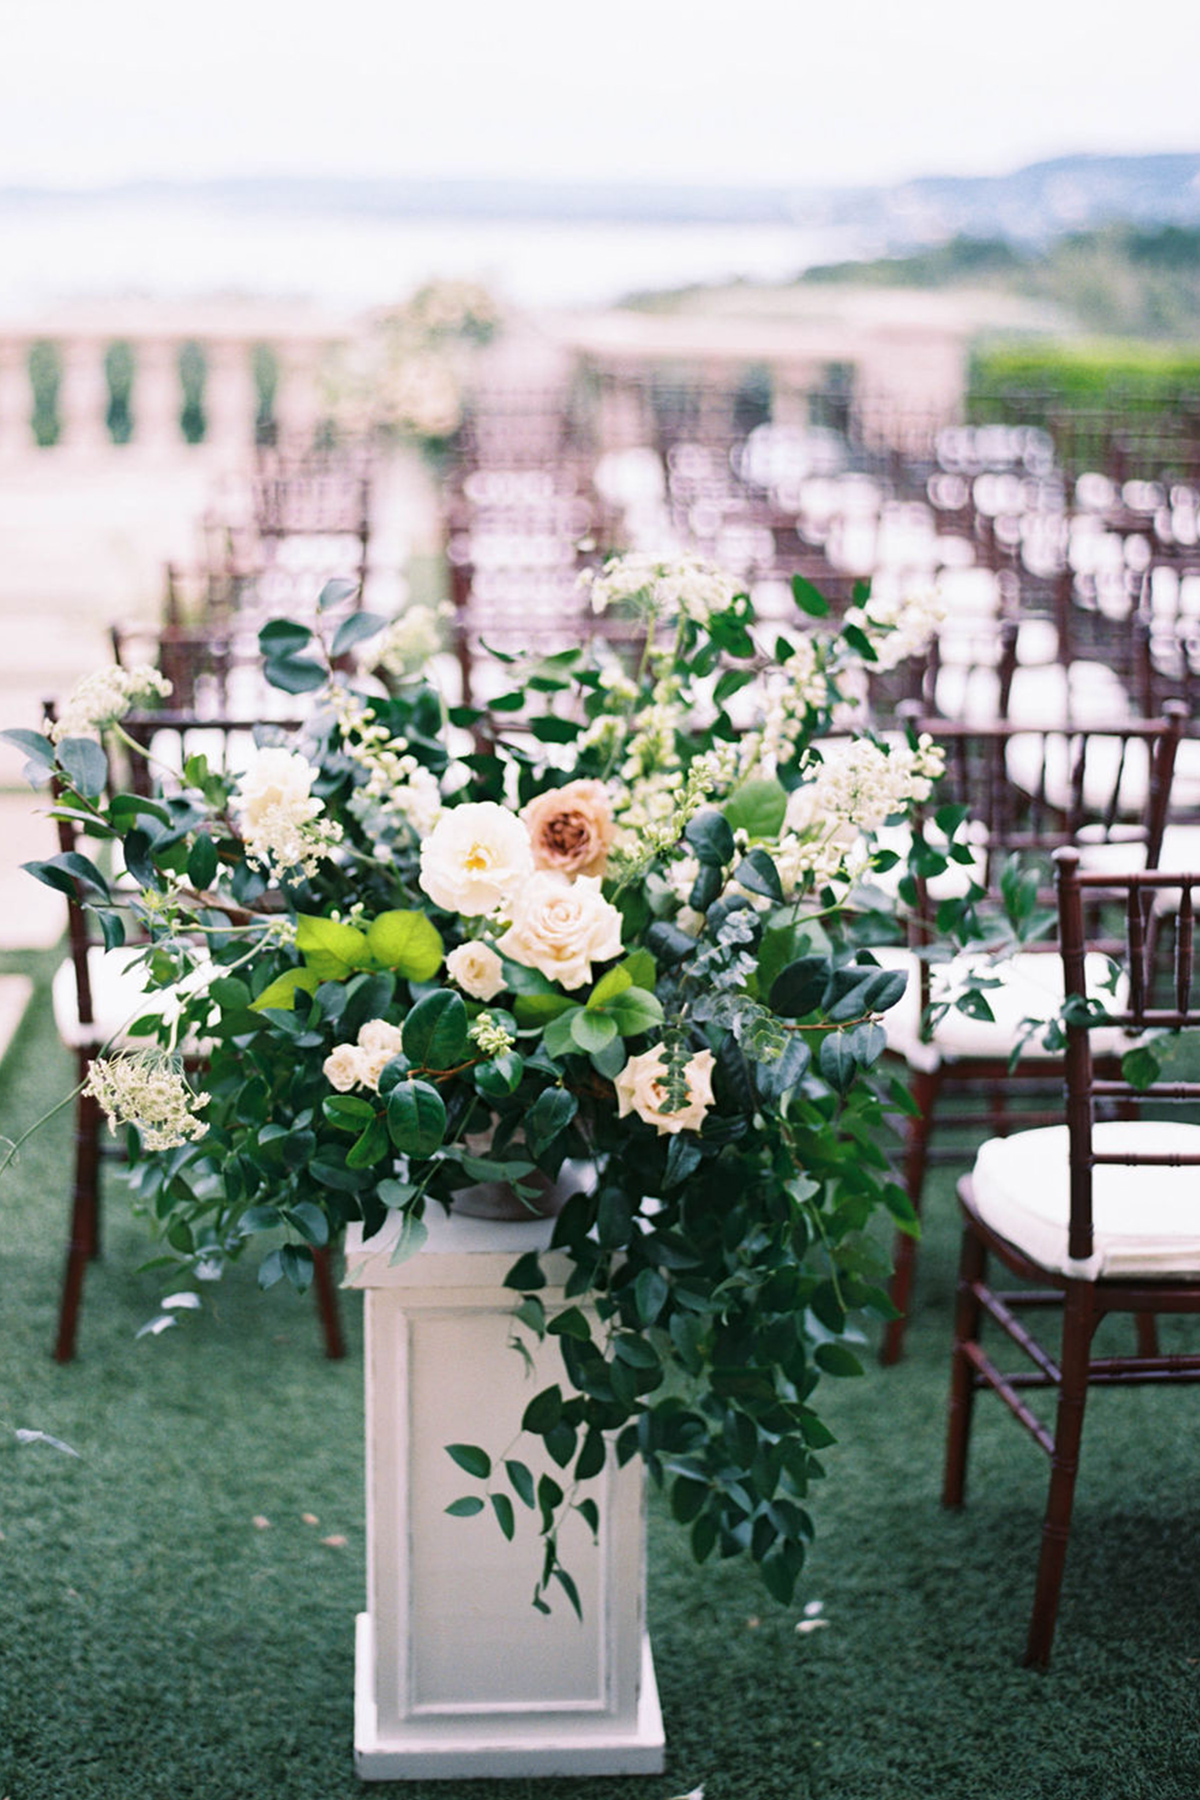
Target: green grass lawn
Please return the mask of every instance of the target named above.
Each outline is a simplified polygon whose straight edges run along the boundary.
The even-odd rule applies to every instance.
[[[113,1187],[103,1261],[89,1272],[77,1363],[59,1368],[50,1358],[67,1211],[70,1115],[64,1112],[26,1146],[0,1192],[0,1800],[344,1800],[364,1792],[352,1770],[353,1629],[363,1592],[361,1340],[356,1296],[344,1297],[352,1354],[339,1366],[324,1361],[312,1302],[255,1292],[252,1269],[238,1270],[206,1314],[154,1339],[133,1335],[156,1311],[161,1277],[136,1273],[148,1240]],[[939,1511],[938,1492],[954,1247],[948,1179],[934,1195],[907,1362],[838,1387],[828,1481],[815,1506],[819,1536],[794,1609],[776,1608],[747,1570],[728,1564],[695,1570],[656,1498],[650,1514],[650,1622],[668,1736],[668,1773],[652,1778],[402,1784],[414,1800],[667,1800],[703,1785],[706,1800],[1193,1800],[1200,1791],[1200,1577],[1197,1573],[1200,1407],[1195,1389],[1093,1396],[1055,1662],[1046,1677],[1020,1669],[1046,1475],[1043,1458],[993,1402],[981,1401],[970,1508],[955,1518]],[[0,1131],[12,1137],[70,1085],[70,1065],[36,1008],[0,1071]],[[51,1432],[79,1451],[78,1459],[11,1437],[20,1426]],[[795,1628],[806,1601],[821,1600],[828,1627],[799,1636]],[[4,957],[2,966],[34,968],[44,987],[50,961]]]

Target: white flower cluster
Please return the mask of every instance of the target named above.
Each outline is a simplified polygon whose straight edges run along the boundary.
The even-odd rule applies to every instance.
[[[646,866],[655,856],[678,841],[688,823],[713,796],[728,791],[738,774],[739,754],[736,745],[723,744],[695,758],[685,778],[681,770],[664,771],[634,782],[614,811],[623,836],[614,853],[614,862],[626,878]]]
[[[626,600],[636,601],[654,616],[682,613],[702,624],[715,612],[726,610],[741,588],[725,571],[699,557],[687,556],[666,560],[640,553],[608,559],[601,570],[584,570],[579,583],[589,593],[593,611],[600,614],[611,605]]]
[[[179,1063],[155,1051],[146,1050],[93,1060],[82,1092],[96,1099],[106,1115],[114,1135],[119,1125],[133,1124],[140,1132],[145,1149],[152,1151],[174,1148],[204,1136],[208,1127],[197,1115],[211,1097],[188,1088]]]
[[[443,646],[443,621],[452,615],[452,609],[444,603],[436,608],[425,604],[412,604],[387,626],[379,638],[364,648],[364,660],[372,666],[380,667],[398,680],[421,672]]]
[[[927,800],[944,767],[944,750],[923,734],[916,746],[894,745],[889,750],[865,738],[828,748],[813,780],[794,790],[789,798],[784,830],[775,859],[785,891],[793,891],[810,877],[817,886],[857,879],[867,867],[870,851],[867,841],[892,815],[905,811],[912,802]]]
[[[780,668],[781,682],[775,682],[769,688],[761,724],[741,736],[739,766],[743,779],[756,767],[768,774],[790,761],[804,733],[811,711],[825,707],[829,699],[829,685],[823,653],[824,641],[812,636],[805,636]]]
[[[277,879],[297,870],[312,876],[322,860],[332,855],[344,832],[339,822],[319,818],[325,804],[310,791],[318,772],[303,756],[281,747],[260,748],[253,763],[240,779],[234,799],[248,859]]]
[[[486,1057],[497,1057],[503,1055],[514,1046],[516,1039],[485,1010],[478,1014],[468,1029],[468,1036]]]
[[[380,1077],[387,1063],[402,1052],[402,1029],[379,1018],[366,1022],[360,1029],[356,1043],[338,1045],[325,1060],[322,1070],[326,1078],[338,1092],[347,1092],[358,1085],[377,1091]]]
[[[173,685],[150,665],[139,665],[129,669],[114,665],[85,676],[74,687],[49,735],[55,741],[97,733],[116,722],[136,704],[170,696]]]
[[[420,839],[431,833],[442,811],[441,793],[435,776],[408,752],[407,739],[390,736],[388,729],[377,721],[374,710],[341,686],[333,694],[333,705],[346,754],[367,773],[367,781],[356,789],[349,803],[350,810],[368,826],[398,822],[408,824]]]
[[[928,800],[934,782],[944,772],[945,753],[928,734],[922,734],[916,746],[894,745],[887,749],[867,738],[855,739],[828,752],[811,787],[816,818],[843,820],[869,833],[878,829],[892,815],[904,811],[911,802]]]
[[[844,624],[856,626],[868,639],[876,653],[876,661],[870,666],[877,671],[890,671],[911,656],[924,650],[936,634],[945,617],[945,608],[939,596],[930,588],[890,599],[873,594],[863,605],[851,607],[845,615]]]

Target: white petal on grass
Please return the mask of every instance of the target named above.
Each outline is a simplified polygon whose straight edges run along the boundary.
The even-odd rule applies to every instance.
[[[819,1616],[824,1610],[824,1603],[820,1600],[814,1599],[806,1603],[803,1609],[804,1618],[814,1618]]]
[[[823,1618],[809,1618],[801,1621],[796,1625],[795,1630],[798,1635],[805,1635],[829,1626],[830,1620]]]
[[[202,1308],[202,1301],[198,1295],[190,1291],[182,1291],[165,1297],[160,1304],[165,1311],[174,1310],[198,1310]]]
[[[685,1794],[672,1797],[672,1800],[704,1800],[704,1785],[700,1784]]]
[[[42,1443],[70,1456],[80,1458],[80,1453],[63,1441],[41,1430],[25,1428],[16,1428],[13,1433],[18,1443],[25,1444]]]
[[[157,1336],[178,1324],[178,1319],[173,1315],[164,1313],[149,1321],[138,1330],[134,1337],[139,1340],[149,1335]]]

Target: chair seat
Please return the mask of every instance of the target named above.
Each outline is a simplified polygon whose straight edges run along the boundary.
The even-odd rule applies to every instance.
[[[1048,1021],[1059,1012],[1064,994],[1061,958],[1053,953],[1021,952],[995,969],[1002,985],[985,990],[993,1020],[973,1018],[951,1007],[939,1020],[928,1043],[921,1036],[920,961],[913,950],[883,945],[872,952],[884,968],[904,970],[909,979],[902,999],[883,1016],[888,1048],[921,1072],[933,1072],[945,1063],[967,1059],[1006,1060],[1029,1018]],[[961,990],[976,959],[964,956],[931,967],[931,998],[935,1001]],[[1091,1034],[1093,1055],[1121,1054],[1131,1046],[1120,1028],[1099,1028]],[[1092,953],[1085,962],[1085,979],[1089,993],[1103,996],[1110,967],[1107,957]],[[1049,1061],[1060,1053],[1045,1050],[1037,1033],[1025,1039],[1021,1059]]]
[[[987,1141],[978,1151],[972,1178],[972,1202],[986,1224],[1041,1266],[1065,1276],[1087,1279],[1200,1279],[1200,1167],[1097,1165],[1093,1171],[1094,1251],[1089,1259],[1072,1259],[1068,1253],[1069,1187],[1068,1130],[1065,1125],[1023,1131]],[[1096,1153],[1130,1152],[1200,1155],[1200,1126],[1172,1121],[1114,1121],[1093,1127],[1093,1145]]]
[[[205,987],[215,971],[210,967],[196,971],[177,987],[148,993],[143,986],[145,945],[106,950],[97,944],[88,948],[88,972],[94,1022],[81,1022],[74,966],[69,957],[56,969],[50,993],[56,1026],[63,1044],[72,1049],[95,1050],[110,1043],[115,1047],[149,1040],[129,1038],[128,1028],[135,1020],[155,1014],[170,1019],[180,999]],[[186,1055],[202,1054],[202,1046],[191,1036],[179,1048]]]

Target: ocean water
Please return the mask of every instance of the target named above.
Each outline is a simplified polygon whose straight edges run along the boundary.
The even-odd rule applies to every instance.
[[[813,263],[865,253],[848,231],[797,226],[475,221],[249,214],[176,198],[161,201],[96,198],[0,204],[0,316],[22,316],[62,302],[107,299],[185,300],[229,296],[310,301],[341,309],[396,301],[433,276],[482,280],[501,300],[526,308],[605,306],[632,292],[743,278],[764,281],[787,279]]]

